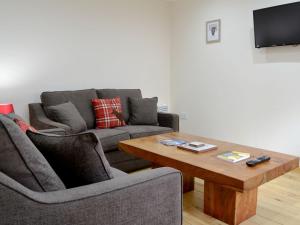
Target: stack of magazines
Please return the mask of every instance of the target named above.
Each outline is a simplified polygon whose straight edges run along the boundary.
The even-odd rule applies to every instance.
[[[164,140],[160,141],[160,143],[165,145],[168,146],[178,146],[186,143],[186,142],[182,140],[172,139],[167,139],[169,140]]]

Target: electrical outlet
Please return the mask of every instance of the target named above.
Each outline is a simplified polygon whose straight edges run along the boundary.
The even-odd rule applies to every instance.
[[[180,112],[180,119],[183,120],[187,120],[188,118],[188,117],[186,112],[182,112],[181,114]]]
[[[169,109],[168,111],[168,106],[165,104],[161,104],[163,105],[159,105],[158,108],[158,112],[167,113],[168,113]]]

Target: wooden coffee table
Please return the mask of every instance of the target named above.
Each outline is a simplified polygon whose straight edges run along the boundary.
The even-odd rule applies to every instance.
[[[184,191],[193,190],[193,178],[196,177],[204,180],[204,212],[231,225],[239,224],[252,216],[256,214],[258,187],[263,184],[294,169],[299,167],[299,158],[297,157],[270,151],[240,145],[201,137],[180,133],[170,133],[165,134],[130,140],[120,142],[119,147],[124,151],[150,161],[156,165],[172,167],[181,171],[184,175]],[[250,153],[252,157],[267,155],[271,157],[270,161],[252,168],[247,167],[245,161],[234,163],[225,161],[216,157],[219,153],[226,151],[235,151],[233,150]],[[198,141],[210,144],[217,145],[218,149],[203,153],[194,153],[176,148],[162,145],[159,141],[173,138],[188,141]]]

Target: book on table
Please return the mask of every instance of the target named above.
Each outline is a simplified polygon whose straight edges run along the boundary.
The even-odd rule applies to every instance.
[[[178,145],[177,148],[190,151],[197,153],[203,152],[207,152],[208,151],[217,149],[217,147],[218,146],[205,143],[197,142],[188,142],[190,143],[181,144],[183,145]]]
[[[224,152],[218,155],[217,157],[226,161],[228,161],[234,163],[250,158],[250,154],[248,153],[241,152],[237,151],[226,151],[228,152]]]

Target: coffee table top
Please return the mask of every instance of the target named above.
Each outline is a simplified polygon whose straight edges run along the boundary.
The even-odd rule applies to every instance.
[[[177,169],[192,176],[216,183],[241,191],[253,189],[264,183],[269,181],[289,171],[299,167],[299,158],[294,156],[271,151],[235,144],[216,140],[187,134],[174,132],[166,134],[152,136],[119,142],[119,146],[122,150],[160,165],[172,167]],[[271,157],[270,161],[251,168],[246,165],[246,160],[235,163],[228,162],[224,160],[217,158],[217,155],[226,151],[238,151],[252,154],[251,157],[255,158],[259,156],[266,155]],[[189,142],[194,141],[198,141],[210,144],[217,145],[218,149],[202,153],[195,153],[179,149],[176,147],[162,145],[159,141],[167,139],[177,139],[184,140]]]

